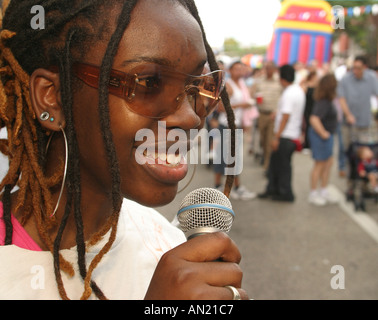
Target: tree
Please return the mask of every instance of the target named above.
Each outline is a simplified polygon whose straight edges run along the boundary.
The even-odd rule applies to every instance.
[[[377,63],[377,52],[378,24],[378,16],[374,16],[371,14],[361,14],[359,17],[355,16],[349,17],[351,16],[345,16],[345,30],[335,30],[334,37],[337,40],[343,32],[346,32],[350,38],[354,40],[365,52],[370,64],[375,66]],[[327,1],[333,6],[345,6],[346,8],[359,6],[358,7],[370,5],[377,4],[377,1],[371,0],[363,0],[361,1]]]
[[[267,51],[267,46],[260,46],[242,47],[238,41],[236,39],[232,38],[226,38],[224,42],[224,53],[230,56],[239,57],[252,53],[252,54],[265,55]]]
[[[224,42],[224,51],[228,53],[234,53],[234,54],[240,51],[240,44],[236,39],[232,38],[226,38]]]

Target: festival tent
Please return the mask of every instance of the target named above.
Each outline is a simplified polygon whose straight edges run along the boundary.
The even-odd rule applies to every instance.
[[[312,61],[317,61],[319,65],[330,62],[332,54],[332,36],[333,32],[332,23],[334,17],[332,8],[328,2],[321,0],[309,0],[305,1],[297,0],[286,0],[282,3],[282,7],[276,22],[273,37],[267,53],[267,60],[274,61],[277,65],[290,64],[297,62],[308,64]]]

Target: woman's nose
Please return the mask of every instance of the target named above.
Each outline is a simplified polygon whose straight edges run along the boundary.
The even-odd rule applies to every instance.
[[[176,111],[163,119],[166,123],[167,128],[180,128],[186,130],[194,129],[199,127],[203,124],[205,119],[203,119],[196,113],[194,105],[199,102],[194,100],[199,98],[191,95],[184,94],[180,105]]]

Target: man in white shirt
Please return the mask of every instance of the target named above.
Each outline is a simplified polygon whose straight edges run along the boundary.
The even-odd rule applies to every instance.
[[[295,77],[295,71],[293,67],[289,65],[285,65],[280,68],[280,81],[284,90],[279,103],[275,122],[274,137],[272,144],[272,152],[268,174],[269,181],[265,192],[259,195],[260,198],[272,198],[272,200],[279,201],[293,202],[295,198],[293,193],[291,184],[292,172],[291,162],[292,156],[301,137],[301,130],[305,105],[305,94],[303,90],[299,85],[294,83]]]

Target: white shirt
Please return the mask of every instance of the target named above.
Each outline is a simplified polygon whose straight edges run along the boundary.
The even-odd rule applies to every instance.
[[[170,223],[154,209],[148,208],[131,201],[125,200],[121,210],[116,240],[110,250],[103,258],[95,270],[92,278],[108,299],[140,300],[144,298],[155,269],[162,255],[186,240],[184,234]],[[26,250],[13,245],[0,247],[0,300],[7,299],[32,299],[51,300],[60,299],[54,274],[53,259],[51,252],[38,252]],[[80,299],[84,289],[83,282],[77,267],[77,253],[76,248],[61,250],[62,255],[75,266],[75,276],[71,279],[62,271],[62,277],[67,294],[70,299]],[[108,240],[109,234],[104,239],[90,249],[86,256],[87,266]],[[90,299],[95,299],[94,293]]]
[[[282,138],[285,138],[295,140],[300,138],[304,111],[306,99],[305,94],[302,88],[297,84],[292,84],[285,89],[280,99],[278,104],[278,108],[275,123],[275,134],[279,130],[283,115],[284,114],[289,114],[290,116],[287,124],[284,130],[281,135]]]

